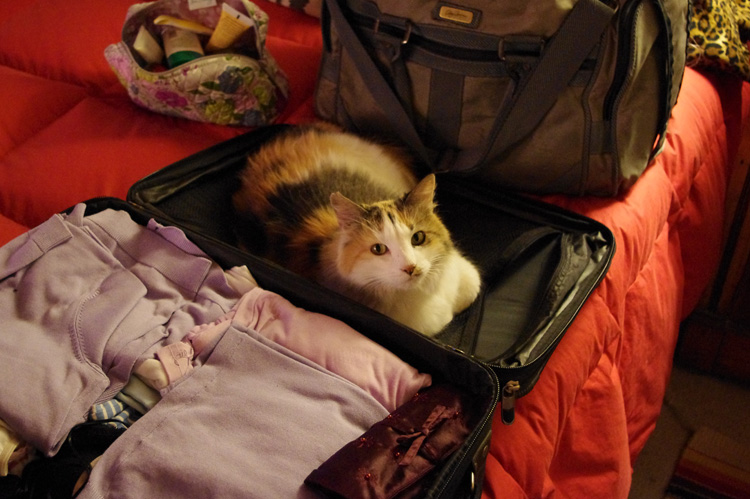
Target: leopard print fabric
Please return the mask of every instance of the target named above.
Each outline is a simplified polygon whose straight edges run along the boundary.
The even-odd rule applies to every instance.
[[[750,0],[694,0],[692,17],[688,27],[689,31],[687,66],[718,70],[733,73],[750,82],[750,53],[746,44],[750,36]]]

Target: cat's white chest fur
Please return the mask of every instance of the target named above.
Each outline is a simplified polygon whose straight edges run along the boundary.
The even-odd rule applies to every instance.
[[[467,308],[476,298],[480,290],[481,278],[476,268],[457,251],[452,251],[446,257],[436,278],[417,286],[402,290],[395,290],[384,295],[374,308],[400,322],[428,336],[432,336],[438,333],[451,321],[454,316]]]

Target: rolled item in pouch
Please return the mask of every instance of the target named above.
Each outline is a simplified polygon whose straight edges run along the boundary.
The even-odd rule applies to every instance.
[[[219,20],[206,46],[206,51],[215,51],[225,49],[229,47],[246,31],[255,25],[253,20],[233,8],[224,2]]]
[[[148,64],[157,64],[161,63],[164,57],[164,52],[159,44],[145,27],[142,25],[139,29],[138,33],[133,43],[133,48]]]
[[[209,35],[213,33],[212,29],[192,20],[182,19],[167,15],[159,15],[152,21],[156,25],[160,25],[169,26],[193,32],[198,34]]]

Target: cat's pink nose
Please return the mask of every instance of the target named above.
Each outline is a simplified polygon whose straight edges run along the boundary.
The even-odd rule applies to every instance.
[[[416,267],[416,265],[412,264],[403,268],[402,270],[410,276],[411,276],[414,274]]]

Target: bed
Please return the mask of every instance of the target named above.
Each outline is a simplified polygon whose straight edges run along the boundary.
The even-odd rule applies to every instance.
[[[486,466],[482,497],[627,497],[634,464],[655,426],[668,380],[681,321],[696,307],[717,266],[721,252],[725,191],[750,111],[750,87],[735,76],[687,69],[663,151],[630,190],[615,198],[545,196],[544,200],[600,221],[613,230],[618,247],[607,276],[585,304],[548,363],[533,391],[517,402],[515,423],[505,426],[496,415]],[[0,115],[0,245],[81,201],[105,195],[124,199],[130,186],[141,178],[184,157],[245,132],[247,128],[202,123],[157,114],[135,106],[102,55],[106,46],[119,40],[123,19],[132,0],[92,1],[39,0],[24,2],[3,2],[0,8],[0,92],[5,98]],[[297,124],[315,120],[312,99],[322,44],[317,17],[264,0],[256,1],[270,16],[267,46],[289,78],[289,100],[277,122]]]

